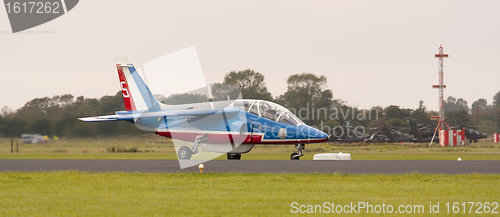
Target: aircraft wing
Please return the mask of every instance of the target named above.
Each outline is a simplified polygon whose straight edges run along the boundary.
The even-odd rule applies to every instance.
[[[206,109],[197,109],[175,110],[148,111],[136,112],[136,111],[124,114],[101,116],[91,117],[79,118],[79,120],[87,122],[117,121],[121,120],[128,121],[132,121],[139,118],[156,118],[179,117],[201,117],[206,116],[217,113],[223,111],[226,113],[234,113],[241,112],[241,110],[237,108],[233,107],[225,107],[227,108],[215,109],[210,108]]]
[[[97,122],[110,121],[114,121],[119,120],[115,117],[119,115],[111,115],[107,116],[99,116],[93,117],[77,118],[80,120],[86,122]]]

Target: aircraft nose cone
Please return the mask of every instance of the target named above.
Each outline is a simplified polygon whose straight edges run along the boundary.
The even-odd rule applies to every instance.
[[[329,139],[329,135],[321,131],[320,130],[321,135],[320,133],[320,138],[325,139],[325,141]]]
[[[318,139],[322,142],[327,141],[329,136],[325,133],[315,128],[308,126],[309,129],[308,129],[310,133],[309,134],[309,138],[311,139],[318,140]]]

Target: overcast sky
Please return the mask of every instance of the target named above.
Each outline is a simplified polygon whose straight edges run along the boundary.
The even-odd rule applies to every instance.
[[[500,90],[500,12],[500,1],[442,1],[430,0],[410,1],[390,0],[372,1],[335,0],[313,1],[274,0],[260,1],[168,1],[82,0],[75,8],[65,15],[50,22],[23,32],[12,34],[6,10],[0,9],[0,64],[1,70],[0,105],[18,109],[33,98],[66,94],[95,98],[116,93],[120,87],[113,57],[125,54],[136,65],[141,65],[163,55],[195,45],[208,83],[221,82],[225,73],[234,70],[253,69],[265,75],[267,85],[273,97],[286,92],[286,79],[292,74],[307,72],[327,76],[329,89],[333,90],[334,98],[346,101],[349,105],[365,108],[376,106],[398,105],[405,108],[417,108],[421,99],[429,109],[438,110],[438,91],[431,86],[438,83],[438,61],[434,56],[440,44],[450,56],[444,63],[445,96],[467,99],[469,106],[478,98],[485,98],[491,104],[493,95]],[[165,85],[188,85],[190,81],[165,81]]]

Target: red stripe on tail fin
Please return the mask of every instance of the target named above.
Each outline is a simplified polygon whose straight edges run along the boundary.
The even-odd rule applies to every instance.
[[[117,65],[117,67],[120,83],[120,87],[122,91],[122,94],[126,110],[127,111],[136,111],[136,109],[127,81],[122,68],[121,66]]]

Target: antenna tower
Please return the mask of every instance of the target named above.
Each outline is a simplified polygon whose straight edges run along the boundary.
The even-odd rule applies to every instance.
[[[444,120],[445,119],[444,112],[444,99],[443,95],[444,91],[444,88],[446,88],[446,85],[442,84],[444,83],[443,78],[443,58],[448,58],[449,55],[443,53],[443,49],[442,45],[440,45],[438,54],[435,54],[435,57],[439,59],[439,85],[433,85],[433,88],[438,88],[439,90],[439,115],[438,119],[439,121],[437,126],[436,127],[435,132],[432,139],[431,138],[430,146],[432,146],[432,143],[435,137],[437,130],[440,129],[440,130],[446,125],[447,128],[450,129],[449,127]],[[432,117],[433,119],[436,117]]]

